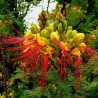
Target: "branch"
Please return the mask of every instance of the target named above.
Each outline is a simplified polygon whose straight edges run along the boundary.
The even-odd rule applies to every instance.
[[[63,6],[61,10],[61,13],[65,16],[66,16],[66,12],[65,7],[69,2],[70,4],[72,0],[63,0],[62,3],[63,1]]]
[[[6,74],[6,70],[5,61],[3,48],[2,43],[2,37],[0,35],[0,43],[1,53],[2,59],[3,71],[3,75],[4,81],[3,85],[5,93],[6,98],[8,98],[7,87],[6,81],[7,83]]]
[[[81,23],[85,23],[86,19],[84,18],[85,19],[81,19],[78,24],[73,27],[74,29],[78,28],[78,27]]]
[[[31,4],[31,2],[30,2],[27,7],[27,8],[25,12],[22,16],[23,19],[26,15],[28,11]]]
[[[63,6],[61,10],[62,15],[63,14],[65,10],[66,2],[65,0],[61,1],[63,2]],[[66,15],[66,12],[65,13]]]
[[[19,35],[23,37],[23,34],[16,29],[12,24],[11,27],[11,28],[16,31]]]
[[[91,10],[93,7],[95,3],[95,0],[88,0],[88,2],[87,13],[88,15],[91,11]]]
[[[49,3],[50,5],[50,0],[48,0],[47,11],[48,13]]]

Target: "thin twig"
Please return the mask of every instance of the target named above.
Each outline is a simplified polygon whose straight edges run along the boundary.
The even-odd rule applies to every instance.
[[[30,2],[27,7],[25,13],[23,14],[23,18],[26,16],[30,6],[32,3],[33,2]]]
[[[19,35],[23,37],[23,34],[16,29],[12,24],[11,27],[11,28],[16,31]]]
[[[49,3],[50,5],[50,0],[48,0],[47,11],[48,13]]]
[[[67,3],[66,3],[66,1],[64,0],[62,2],[63,2],[63,6],[61,10],[61,12],[64,16],[66,16],[66,10],[65,10],[65,7]],[[65,13],[64,13],[65,12]],[[65,15],[64,14],[65,14]]]

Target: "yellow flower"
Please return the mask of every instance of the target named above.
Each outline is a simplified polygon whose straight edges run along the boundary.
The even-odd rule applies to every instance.
[[[82,33],[77,33],[73,38],[73,44],[74,42],[76,46],[82,43],[84,39],[85,35]]]
[[[54,53],[54,49],[50,46],[48,46],[46,50],[49,55],[52,55]]]
[[[60,38],[58,32],[52,32],[50,35],[51,40],[59,40]]]
[[[46,38],[50,38],[50,35],[47,29],[43,29],[41,32],[41,36]]]
[[[79,43],[79,47],[85,47],[87,45],[85,43],[81,43],[80,45]]]
[[[35,34],[39,33],[39,29],[37,28],[36,24],[33,24],[32,22],[30,29],[33,34]]]
[[[34,38],[34,36],[31,31],[30,31],[26,32],[26,34],[24,36],[24,37],[29,38]]]
[[[90,37],[93,39],[96,39],[96,36],[94,34]]]
[[[80,52],[78,48],[75,48],[71,51],[72,55],[79,56],[80,56]]]
[[[42,45],[46,45],[49,44],[49,40],[43,37],[39,37],[38,39],[38,43]]]

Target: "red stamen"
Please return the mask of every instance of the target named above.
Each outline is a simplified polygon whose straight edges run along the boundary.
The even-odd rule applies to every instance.
[[[44,59],[44,55],[42,54],[38,54],[36,61],[37,61],[36,64],[36,66],[34,67],[38,68],[39,66],[38,65],[42,66]]]
[[[61,79],[64,75],[65,78],[66,74],[66,70],[65,61],[65,57],[63,56],[62,55],[61,60],[60,73],[60,77]]]
[[[11,24],[11,28],[16,31],[19,35],[23,37],[24,35],[20,32],[12,25]]]
[[[60,68],[60,78],[62,78],[62,76],[66,76],[66,71],[65,60],[65,56],[67,53],[67,51],[61,41],[58,41],[57,43],[59,47],[62,51],[62,55],[61,59],[60,63],[61,61]]]
[[[39,49],[33,53],[31,57],[32,57],[31,61],[32,60],[31,62],[35,62],[36,57],[37,59],[38,54],[42,48],[39,47]],[[30,72],[32,72],[34,68],[35,67],[38,65],[35,65],[39,63],[35,63],[31,65],[30,68]],[[37,60],[37,62],[38,62],[38,61]]]
[[[58,41],[57,43],[59,47],[59,48],[63,50],[64,48],[63,43],[62,45],[61,41]]]
[[[72,58],[68,59],[68,61],[69,67],[73,67],[74,64],[73,59],[74,58]]]
[[[21,50],[25,50],[29,47],[35,44],[36,44],[38,43],[34,40],[28,44],[25,45],[21,44],[21,46],[15,47],[11,47],[5,48],[5,51],[12,51]]]
[[[77,57],[77,63],[76,72],[79,77],[80,75],[80,64],[81,62],[80,57]]]
[[[37,52],[43,48],[43,46],[39,45],[32,48],[33,49],[28,49],[25,54],[24,52],[22,55],[23,56],[21,56],[17,58],[14,58],[10,61],[14,61],[24,59],[29,57],[29,56],[34,54],[34,52],[35,54],[37,50]]]
[[[48,64],[49,54],[46,54],[45,57],[41,71],[41,77],[42,75],[41,82],[42,87],[45,87],[45,83],[47,75],[46,71],[48,67]]]
[[[6,38],[2,39],[2,44],[7,45],[18,44],[24,41],[25,39],[24,38],[20,38],[11,36],[7,36]]]
[[[58,41],[57,43],[59,47],[62,51],[62,56],[65,56],[67,52],[67,51],[61,42],[62,41]]]

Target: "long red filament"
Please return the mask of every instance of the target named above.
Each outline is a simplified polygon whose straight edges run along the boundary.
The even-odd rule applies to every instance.
[[[41,83],[42,87],[45,87],[45,82],[47,75],[48,62],[49,58],[49,54],[46,54],[45,57],[41,71]]]
[[[19,60],[27,58],[32,54],[35,52],[36,53],[35,51],[37,51],[43,47],[41,46],[35,46],[34,48],[30,49],[27,50],[26,53],[22,54],[23,55],[17,58],[13,58],[11,61]]]
[[[23,37],[24,35],[20,32],[12,25],[11,24],[11,28],[16,31],[19,35]]]
[[[80,57],[77,57],[77,65],[76,72],[78,75],[79,77],[80,75],[80,64],[81,62]]]
[[[65,61],[65,57],[67,53],[67,51],[63,45],[61,41],[58,41],[57,43],[59,47],[62,51],[62,54],[60,64],[60,77],[61,79],[64,75],[65,78],[66,74],[66,68]]]
[[[35,67],[36,67],[35,57],[36,59],[38,55],[38,54],[42,48],[43,47],[39,47],[38,50],[33,53],[31,57],[32,57],[31,61],[32,60],[31,62],[35,62],[35,64],[32,64],[30,68],[30,72],[32,72],[34,68]]]
[[[60,73],[60,78],[61,78],[66,75],[66,70],[65,61],[65,57],[63,56],[62,55],[61,60]]]
[[[8,36],[10,37],[7,37],[6,41],[5,38],[2,40],[2,44],[9,45],[14,44],[18,44],[24,41],[26,39],[22,38],[14,37]]]

